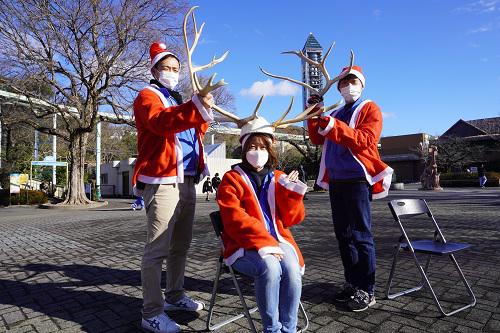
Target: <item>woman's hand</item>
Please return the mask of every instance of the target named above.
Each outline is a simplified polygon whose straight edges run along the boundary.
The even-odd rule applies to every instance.
[[[279,261],[280,261],[285,257],[281,254],[273,253],[272,255]]]
[[[297,170],[294,170],[287,175],[287,179],[292,182],[296,182],[298,180],[298,176],[299,174]]]

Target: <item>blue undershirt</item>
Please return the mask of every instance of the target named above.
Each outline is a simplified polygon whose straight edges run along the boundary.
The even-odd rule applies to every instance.
[[[328,139],[326,142],[326,159],[325,159],[329,177],[330,180],[352,179],[365,178],[365,174],[360,164],[355,159],[349,149],[344,145],[335,143]],[[346,105],[337,112],[334,117],[336,121],[341,121],[349,125],[354,111],[363,100],[360,97],[356,102]]]
[[[258,187],[252,176],[247,174],[247,175],[251,182],[254,190],[257,196],[262,212],[263,212],[266,230],[278,241],[277,235],[272,218],[271,210],[269,205],[268,198],[268,194],[269,188],[271,181],[274,177],[274,172],[270,172],[263,178],[260,190]]]
[[[189,176],[193,176],[197,174],[199,159],[199,145],[197,136],[196,131],[193,127],[182,132],[177,133],[176,136],[181,144],[183,155],[183,160],[184,174]],[[178,105],[175,99],[171,96],[166,88],[160,88],[160,90],[166,98],[170,105],[170,106],[174,106]]]

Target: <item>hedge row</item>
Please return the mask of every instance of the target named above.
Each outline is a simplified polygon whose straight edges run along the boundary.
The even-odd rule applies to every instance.
[[[440,180],[464,180],[471,179],[478,180],[479,178],[478,174],[476,173],[471,173],[461,172],[459,173],[441,173],[440,176]],[[498,172],[486,172],[485,174],[488,179],[500,179],[500,173]]]
[[[19,204],[24,205],[28,204],[31,205],[42,204],[48,202],[48,197],[44,192],[35,190],[27,190],[21,189],[20,194],[14,194],[10,195],[10,203],[13,205],[17,205]],[[9,205],[9,189],[0,190],[0,205],[7,206]]]
[[[477,179],[465,179],[445,180],[441,180],[440,178],[440,186],[443,187],[479,187],[479,180]],[[497,178],[488,178],[488,179],[485,185],[487,187],[499,187],[500,185],[500,180]]]

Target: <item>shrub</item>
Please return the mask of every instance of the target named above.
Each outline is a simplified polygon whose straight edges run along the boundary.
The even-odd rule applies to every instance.
[[[440,176],[440,180],[478,180],[479,178],[478,174],[477,173],[457,172],[451,172],[449,173],[441,173]],[[486,172],[485,174],[488,180],[489,179],[500,179],[500,173],[498,172]]]
[[[47,195],[42,191],[28,190],[21,189],[20,194],[14,194],[10,196],[10,201],[12,205],[16,205],[20,204],[25,205],[25,204],[34,205],[46,203],[48,199]],[[6,206],[9,205],[9,188],[4,190],[0,190],[0,205]]]
[[[440,186],[443,187],[479,187],[479,180],[477,179],[453,179],[441,180],[440,178]],[[485,185],[487,187],[496,187],[500,186],[500,182],[498,178],[488,178],[487,176],[488,179]]]

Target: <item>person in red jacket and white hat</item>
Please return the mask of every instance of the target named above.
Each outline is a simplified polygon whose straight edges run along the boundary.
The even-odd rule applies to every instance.
[[[135,194],[143,197],[147,216],[147,237],[141,267],[142,290],[143,294],[142,327],[153,332],[168,333],[180,331],[180,326],[167,316],[163,310],[175,310],[198,311],[204,308],[204,304],[188,297],[184,292],[183,286],[187,253],[191,242],[196,198],[195,193],[195,184],[202,175],[206,174],[206,166],[203,157],[203,137],[213,116],[211,108],[213,104],[213,97],[209,94],[202,96],[198,94],[193,95],[190,101],[183,103],[180,94],[174,90],[179,80],[180,61],[176,55],[168,50],[164,43],[156,42],[150,46],[151,73],[154,78],[147,87],[140,91],[134,102],[134,114],[137,130],[138,155],[135,166],[132,180]],[[162,296],[161,283],[163,261],[167,262],[165,292]]]
[[[317,183],[330,191],[330,197],[334,229],[339,246],[342,261],[344,268],[345,284],[343,290],[335,295],[335,299],[340,302],[345,302],[352,311],[362,311],[375,304],[374,288],[375,278],[375,251],[372,228],[370,200],[387,196],[393,170],[381,161],[377,147],[382,129],[382,115],[380,109],[374,102],[360,98],[367,82],[360,66],[345,67],[341,74],[343,78],[338,83],[338,89],[346,104],[333,111],[330,115],[308,120],[308,128],[311,141],[315,144],[323,144],[319,175]],[[308,104],[322,103],[320,96],[314,95],[309,99]]]
[[[293,171],[288,175],[281,171],[275,169],[277,158],[274,148],[274,128],[263,118],[258,116],[242,127],[240,138],[242,145],[242,163],[236,165],[224,175],[217,192],[217,199],[224,228],[222,236],[225,262],[239,272],[254,278],[256,299],[263,326],[263,332],[296,332],[297,318],[302,286],[301,277],[304,271],[304,260],[289,228],[301,222],[305,215],[303,197],[307,189],[307,185],[298,180],[298,171]]]

